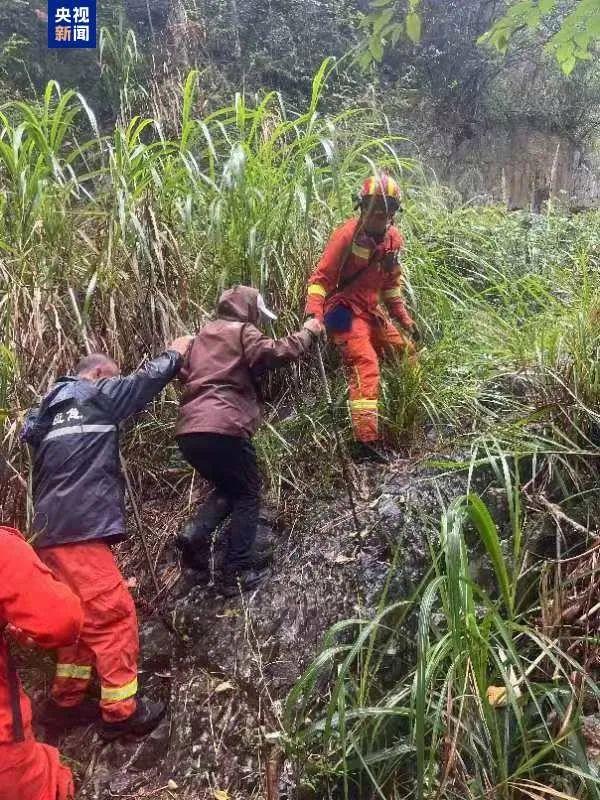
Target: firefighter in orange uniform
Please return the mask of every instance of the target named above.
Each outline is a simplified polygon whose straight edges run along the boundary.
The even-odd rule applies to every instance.
[[[309,281],[306,314],[324,321],[331,339],[340,349],[348,379],[351,416],[357,445],[356,451],[359,458],[381,461],[387,460],[376,444],[379,440],[378,417],[378,400],[380,380],[380,356],[394,354],[411,358],[415,352],[411,338],[418,342],[419,332],[404,303],[404,281],[399,255],[404,245],[404,237],[393,224],[394,215],[401,209],[401,192],[397,182],[384,173],[365,180],[358,201],[361,217],[350,219],[333,233],[318,264]],[[394,325],[390,317],[400,324],[401,331]]]
[[[83,622],[83,614],[79,600],[69,588],[55,579],[49,569],[43,565],[33,550],[16,530],[0,526],[0,800],[71,800],[74,795],[71,771],[59,762],[59,754],[55,748],[35,741],[31,726],[31,706],[19,683],[8,647],[7,639],[12,637],[25,644],[53,648],[71,645],[76,642]]]

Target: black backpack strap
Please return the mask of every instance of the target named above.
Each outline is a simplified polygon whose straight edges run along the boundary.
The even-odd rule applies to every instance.
[[[6,651],[7,653],[7,675],[9,698],[12,716],[12,725],[14,742],[19,743],[25,741],[24,728],[23,720],[20,701],[20,686],[16,666],[13,655],[10,651],[9,643],[5,636]]]

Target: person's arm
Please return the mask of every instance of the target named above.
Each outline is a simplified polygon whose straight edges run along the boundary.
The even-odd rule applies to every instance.
[[[98,389],[109,398],[112,403],[115,420],[118,423],[139,412],[178,374],[193,337],[182,337],[173,342],[163,354],[145,363],[141,369],[125,377],[105,379],[98,382]]]
[[[353,229],[345,225],[336,230],[332,235],[315,270],[309,279],[305,312],[305,316],[313,316],[322,321],[324,313],[324,305],[326,297],[336,289],[339,279],[340,272],[352,246]]]
[[[83,622],[83,615],[79,599],[66,585],[56,580],[48,568],[43,565],[29,544],[17,533],[7,533],[0,528],[0,626],[6,623],[9,633],[12,629],[18,634],[18,638],[25,637],[41,647],[50,648],[67,646],[77,641]]]
[[[40,406],[33,407],[27,412],[20,435],[20,441],[28,444],[35,448],[38,447],[41,439],[38,422],[40,411]]]
[[[244,353],[250,368],[255,374],[278,368],[301,358],[310,348],[314,340],[319,337],[322,330],[322,324],[316,319],[305,322],[303,329],[299,332],[280,339],[271,339],[255,327],[249,324],[244,327],[242,338]]]
[[[416,331],[416,325],[406,307],[404,298],[405,290],[405,278],[399,256],[404,247],[404,238],[394,227],[391,232],[393,252],[396,252],[395,263],[386,272],[383,282],[381,296],[391,316],[399,322],[402,327],[411,332]]]
[[[415,324],[406,307],[404,299],[405,283],[404,277],[401,265],[398,263],[386,276],[383,283],[382,292],[382,298],[391,316],[397,320],[405,329],[410,330],[414,328]]]

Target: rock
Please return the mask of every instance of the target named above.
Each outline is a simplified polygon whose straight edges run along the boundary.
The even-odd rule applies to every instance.
[[[169,748],[170,738],[170,731],[171,725],[170,720],[165,719],[142,743],[131,762],[131,767],[139,771],[150,769],[161,763],[167,754]]]
[[[171,666],[172,636],[162,621],[153,618],[140,627],[140,666],[142,671],[153,672],[165,671]]]
[[[583,716],[581,722],[582,732],[586,747],[586,752],[589,760],[595,764],[600,766],[600,713],[588,716]]]
[[[378,499],[376,506],[377,512],[380,518],[384,522],[394,521],[399,524],[404,513],[404,509],[401,505],[404,499],[404,495],[398,495],[382,494]]]

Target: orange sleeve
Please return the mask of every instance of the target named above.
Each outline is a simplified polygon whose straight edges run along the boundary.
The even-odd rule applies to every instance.
[[[83,616],[80,601],[68,587],[56,580],[48,568],[44,566],[31,547],[16,530],[0,527],[0,625],[10,623],[34,640],[40,647],[51,648],[69,645],[77,641],[83,621]]]
[[[382,283],[382,291],[381,296],[392,317],[398,320],[404,328],[410,328],[414,323],[406,308],[404,299],[405,283],[404,273],[399,259],[397,264],[393,269],[386,273]],[[391,248],[399,254],[404,248],[404,236],[395,228],[390,229],[391,241]]]
[[[325,300],[327,296],[336,289],[339,279],[340,271],[351,247],[357,220],[352,219],[334,231],[327,244],[321,258],[309,280],[305,316],[313,315],[322,320]]]

